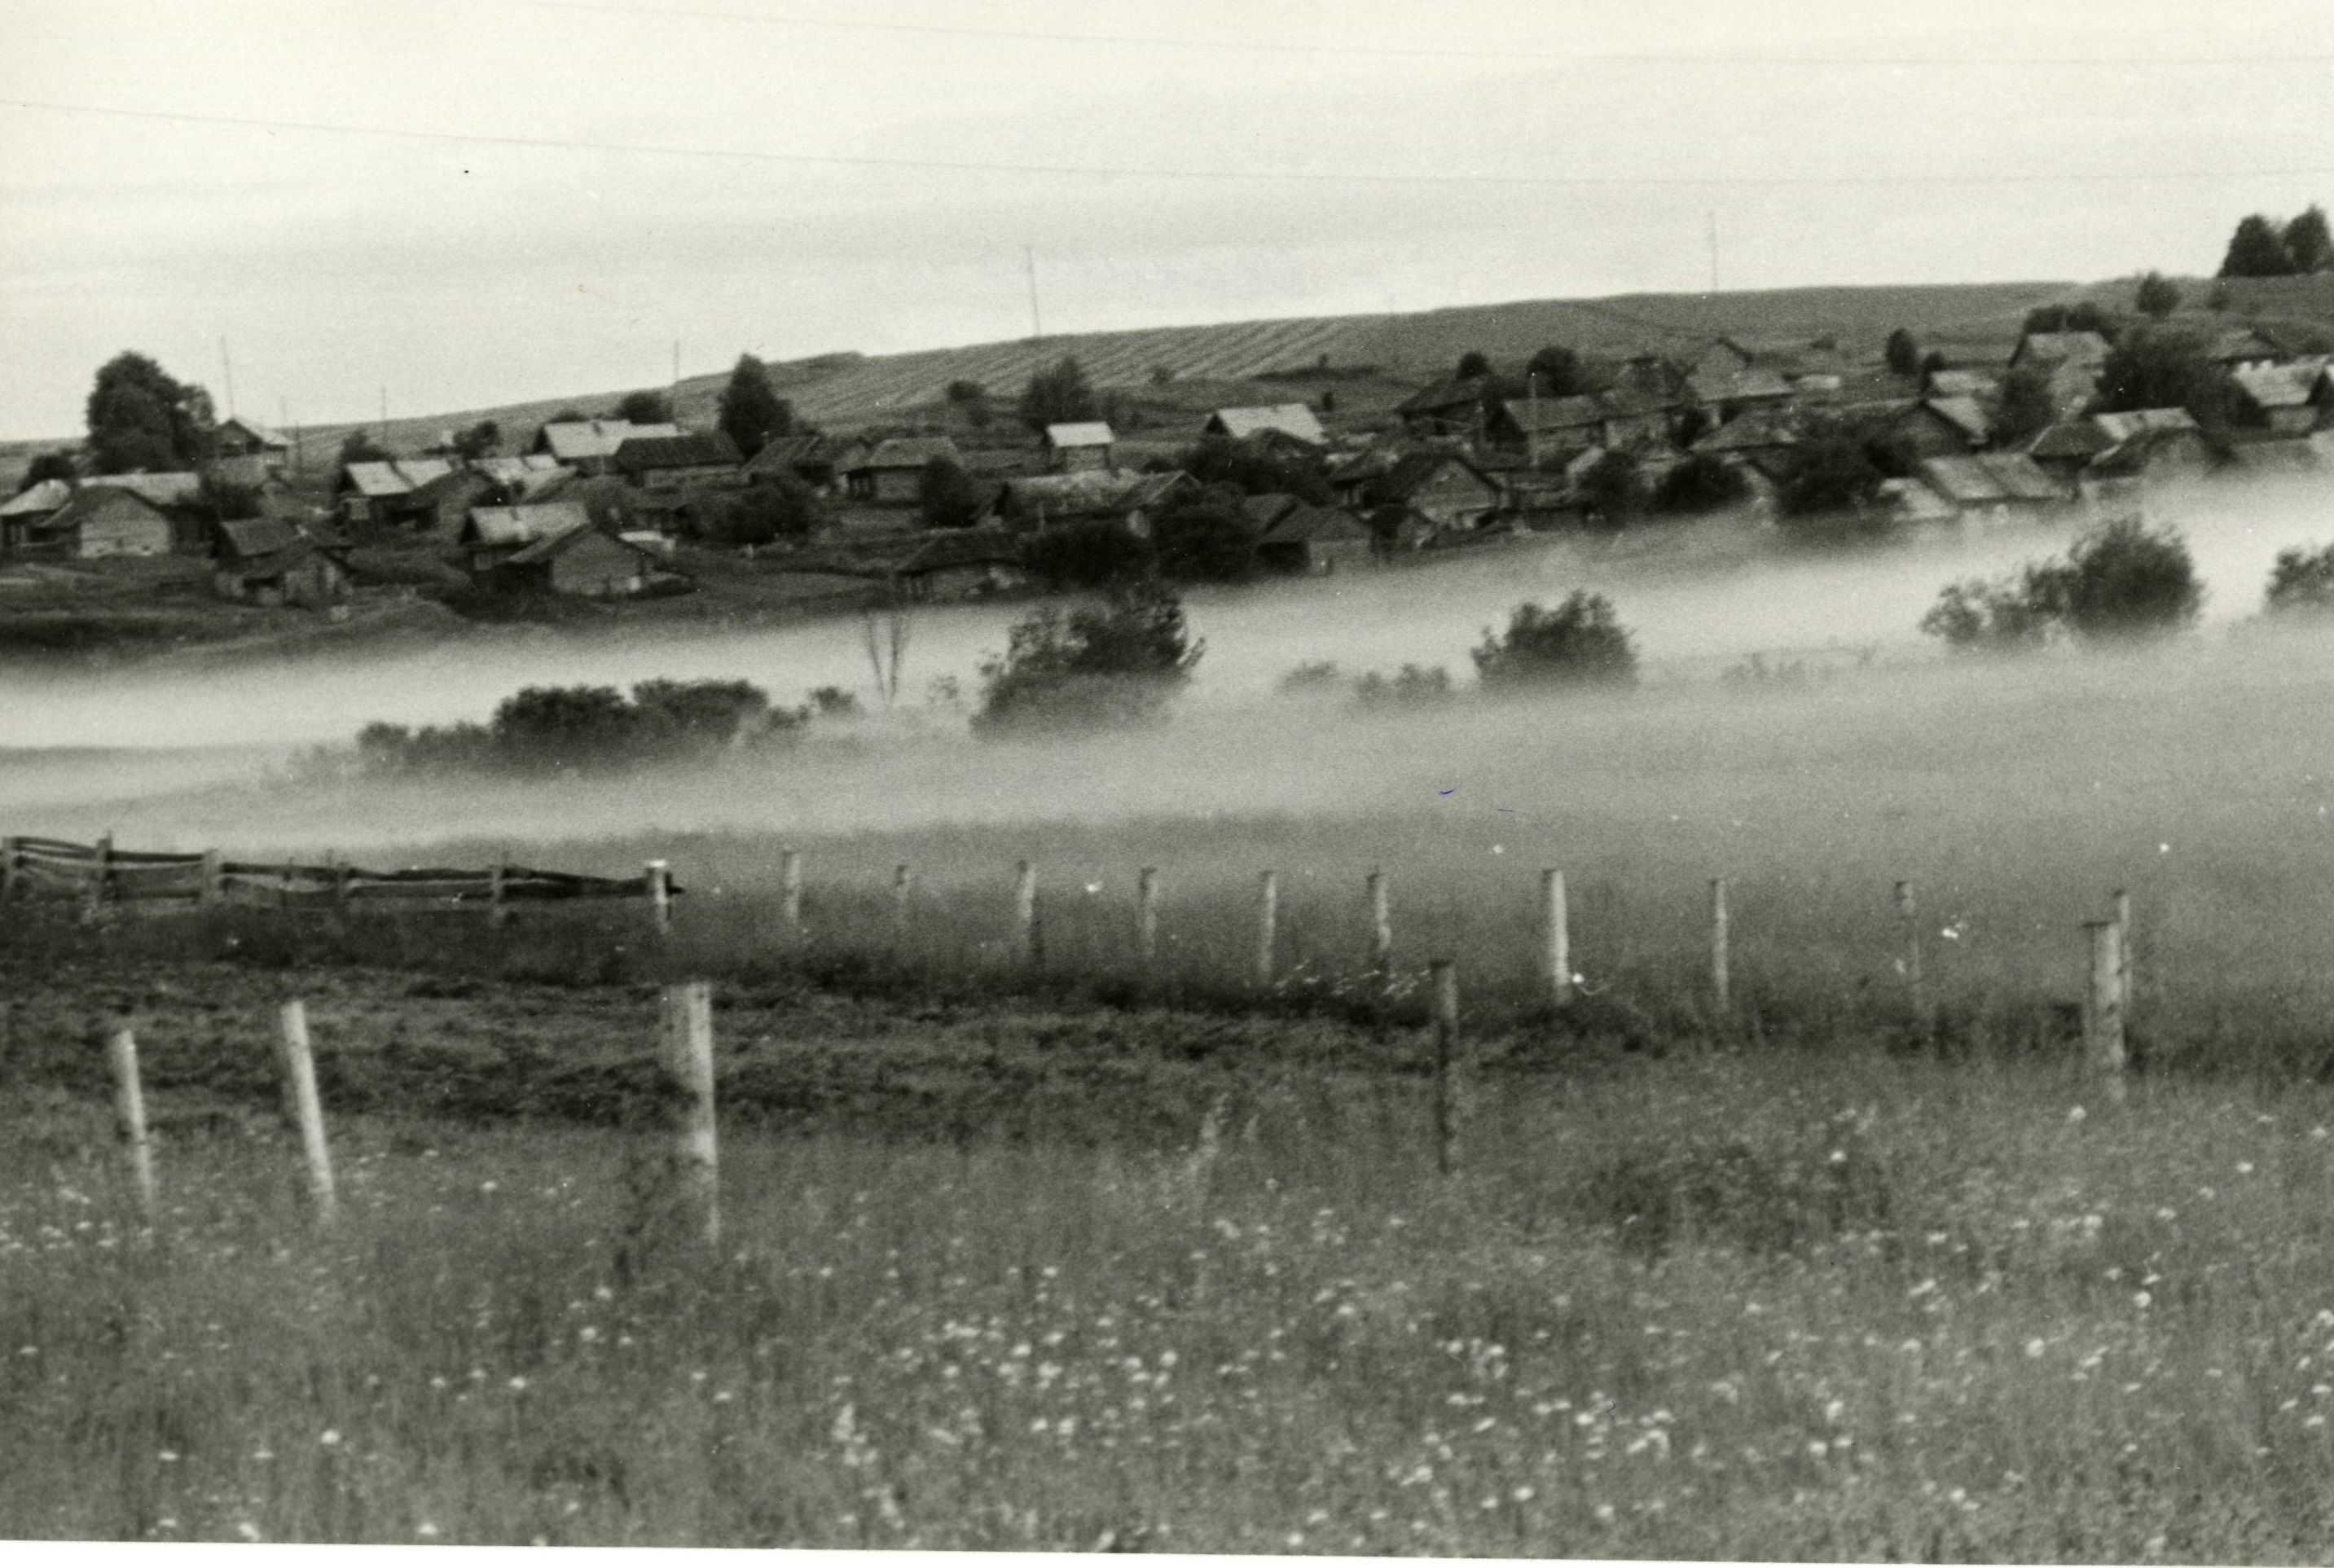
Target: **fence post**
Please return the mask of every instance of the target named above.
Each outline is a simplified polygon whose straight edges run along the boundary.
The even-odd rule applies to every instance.
[[[224,891],[223,861],[219,851],[214,848],[205,850],[202,854],[201,880],[198,906],[205,909],[214,909],[222,901]]]
[[[2132,919],[2132,900],[2127,890],[2118,889],[2112,895],[2114,917],[2118,931],[2119,986],[2120,998],[2127,1024],[2133,1012],[2136,999],[2136,985],[2134,963],[2134,932]]]
[[[1731,1006],[1730,940],[1730,920],[1727,881],[1723,877],[1712,879],[1710,885],[1711,910],[1711,976],[1713,999],[1718,1011],[1724,1014]]]
[[[1458,1078],[1460,1072],[1459,999],[1455,964],[1450,959],[1435,959],[1429,964],[1435,1044],[1433,1124],[1437,1172],[1446,1176],[1459,1168],[1461,1159]]]
[[[892,882],[892,935],[895,947],[904,948],[911,925],[913,877],[910,862],[901,861],[895,867]]]
[[[1926,1026],[1928,1013],[1923,966],[1923,952],[1914,885],[1906,880],[1895,883],[1895,901],[1904,948],[1902,959],[1908,1005],[1916,1024]]]
[[[280,1014],[283,1063],[287,1092],[302,1142],[308,1179],[308,1188],[317,1224],[331,1224],[336,1212],[334,1182],[323,1123],[304,1001],[295,998],[284,1003]]]
[[[781,852],[781,880],[782,919],[788,938],[799,938],[802,928],[802,859],[799,851],[788,847]]]
[[[487,921],[490,928],[501,928],[506,923],[508,913],[506,881],[507,871],[499,859],[489,871]]]
[[[671,928],[670,874],[668,861],[658,859],[646,861],[645,875],[653,930],[660,936],[669,935]]]
[[[14,896],[18,877],[21,851],[18,839],[13,836],[0,838],[0,902],[4,902]]]
[[[1155,972],[1157,959],[1159,869],[1155,867],[1143,867],[1138,872],[1136,935],[1138,961],[1146,976]]]
[[[1016,951],[1021,963],[1033,970],[1042,964],[1042,947],[1039,934],[1037,874],[1033,862],[1024,859],[1018,863],[1015,899]]]
[[[1541,933],[1543,943],[1542,961],[1551,1006],[1559,1008],[1568,1005],[1574,994],[1568,929],[1568,899],[1565,873],[1558,869],[1545,869],[1541,874]]]
[[[1268,989],[1273,983],[1276,971],[1276,955],[1278,898],[1277,872],[1268,870],[1259,874],[1257,939],[1255,957],[1256,982],[1259,988]]]
[[[85,915],[93,919],[101,916],[109,898],[111,890],[113,837],[110,831],[98,840],[94,849],[92,871],[85,893]]]
[[[2122,928],[2112,919],[2084,922],[2089,936],[2089,972],[2084,1017],[2086,1051],[2091,1069],[2105,1078],[2110,1098],[2119,1101],[2124,1096],[2123,1074],[2127,1064],[2123,994]]]
[[[664,1053],[666,1072],[680,1094],[672,1154],[673,1169],[686,1199],[696,1214],[706,1243],[718,1246],[720,1236],[713,1032],[709,983],[699,980],[667,987],[664,996]]]
[[[139,1073],[134,1031],[126,1023],[110,1035],[107,1056],[114,1081],[118,1132],[121,1138],[140,1222],[149,1228],[155,1224],[158,1208],[158,1193]]]
[[[1382,982],[1391,977],[1393,967],[1393,932],[1387,881],[1382,869],[1373,868],[1366,875],[1365,889],[1371,921],[1369,971]]]

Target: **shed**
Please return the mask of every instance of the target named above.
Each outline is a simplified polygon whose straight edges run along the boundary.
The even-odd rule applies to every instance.
[[[664,436],[631,436],[621,442],[612,458],[612,466],[634,485],[645,489],[668,490],[709,486],[743,486],[742,454],[726,432],[713,432]]]
[[[1300,575],[1326,575],[1342,567],[1366,563],[1377,558],[1376,534],[1358,518],[1344,509],[1311,505],[1290,498],[1293,504],[1260,535],[1256,547],[1257,561],[1269,570]]]
[[[68,504],[74,495],[74,486],[61,478],[47,478],[0,504],[0,550],[13,549],[24,543],[29,533]]]
[[[813,433],[770,438],[744,467],[748,481],[761,477],[792,476],[819,490],[832,489],[837,477],[837,448],[825,435]]]
[[[655,558],[649,551],[619,537],[594,529],[586,524],[535,540],[505,556],[489,570],[499,588],[593,598],[628,598],[645,591],[655,575]]]
[[[609,471],[617,449],[628,439],[638,438],[669,438],[684,434],[678,425],[670,423],[636,425],[620,418],[554,422],[542,427],[531,450],[550,455],[562,464],[575,467],[581,473],[595,475]]]
[[[216,454],[223,459],[256,459],[257,467],[265,474],[280,476],[288,466],[292,445],[275,431],[256,420],[232,415],[215,428]],[[238,478],[239,483],[251,483]]]
[[[1371,485],[1365,492],[1369,505],[1382,512],[1390,507],[1419,520],[1433,534],[1472,530],[1499,509],[1503,498],[1500,486],[1476,464],[1454,452],[1429,450],[1411,453],[1400,458],[1384,476]]]
[[[1201,435],[1241,439],[1274,434],[1316,448],[1326,446],[1328,438],[1313,409],[1302,402],[1276,405],[1228,408],[1214,409],[1203,424]]]
[[[2305,436],[2317,426],[2320,411],[2314,395],[2326,362],[2314,361],[2285,364],[2236,369],[2230,374],[2247,423],[2279,436]]]
[[[125,555],[157,556],[170,553],[175,534],[170,515],[131,488],[85,484],[65,505],[33,523],[24,534],[24,549],[87,559]]]
[[[917,503],[921,472],[937,457],[961,464],[961,454],[950,438],[938,437],[894,438],[876,443],[845,474],[848,491],[854,497],[880,504],[908,505]]]
[[[1042,433],[1040,444],[1048,471],[1064,472],[1112,467],[1115,437],[1110,426],[1102,420],[1048,424]]]
[[[314,540],[277,518],[232,520],[220,524],[215,548],[214,586],[221,599],[265,606],[323,609],[346,601],[351,589],[345,565]]]

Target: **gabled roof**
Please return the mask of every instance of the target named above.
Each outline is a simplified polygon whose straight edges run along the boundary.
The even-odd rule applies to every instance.
[[[2098,417],[2060,421],[2044,428],[2027,447],[2029,455],[2038,459],[2086,461],[2114,446],[2118,438],[2106,429]]]
[[[221,435],[232,428],[239,428],[256,444],[266,448],[289,450],[290,443],[272,428],[256,420],[237,415],[221,421],[217,428]]]
[[[1403,414],[1432,414],[1479,401],[1481,396],[1482,383],[1480,379],[1446,378],[1416,392],[1398,405],[1397,411]]]
[[[549,477],[572,472],[551,453],[534,453],[519,456],[499,456],[477,457],[470,460],[471,469],[498,482],[523,487],[541,483]]]
[[[0,517],[44,515],[61,509],[72,499],[74,487],[63,479],[49,478],[42,481],[0,505]]]
[[[1239,439],[1275,431],[1315,446],[1326,445],[1327,438],[1312,408],[1301,402],[1278,405],[1217,409],[1211,412],[1202,429]]]
[[[858,459],[853,471],[863,472],[921,468],[937,457],[961,463],[960,454],[953,440],[945,436],[930,437],[893,438],[882,441]]]
[[[2317,363],[2296,363],[2235,370],[2230,376],[2250,401],[2263,410],[2307,406],[2324,367]]]
[[[630,474],[683,467],[738,466],[743,459],[733,439],[723,431],[658,436],[631,436],[622,440],[612,456],[613,465]]]
[[[1978,397],[1991,394],[1997,390],[1997,379],[1983,372],[1963,369],[1942,369],[1930,373],[1927,381],[1927,391],[1932,398],[1954,397]]]
[[[1384,477],[1370,486],[1370,498],[1374,505],[1405,502],[1449,466],[1458,466],[1496,493],[1498,484],[1475,463],[1454,452],[1428,450],[1404,454]]]
[[[65,505],[40,521],[37,525],[41,530],[60,532],[80,525],[86,516],[107,505],[126,505],[150,513],[157,518],[167,521],[167,515],[159,506],[137,491],[124,487],[84,484]]]
[[[491,547],[529,544],[592,525],[588,513],[579,501],[545,504],[470,508],[461,542]]]
[[[1580,394],[1557,398],[1509,399],[1502,403],[1503,414],[1526,434],[1540,434],[1581,429],[1598,424],[1613,414],[1606,400],[1593,395]]]
[[[351,463],[345,466],[342,487],[352,488],[369,499],[391,499],[409,495],[425,487],[446,481],[458,472],[454,463],[445,458],[425,457]]]
[[[1692,449],[1697,453],[1750,452],[1796,445],[1801,438],[1789,409],[1752,409],[1705,434],[1694,442]]]
[[[2138,435],[2165,432],[2194,431],[2199,428],[2193,416],[2184,408],[2167,408],[2099,414],[2091,417],[2098,427],[2116,441],[2124,441]]]
[[[679,426],[671,423],[636,425],[617,418],[550,423],[542,428],[537,442],[548,447],[550,454],[564,463],[611,457],[625,440],[636,437],[670,437],[683,434]]]
[[[303,545],[306,541],[298,530],[278,519],[265,517],[224,521],[217,525],[223,557],[255,558]]]
[[[1257,542],[1261,545],[1300,544],[1319,544],[1374,539],[1373,532],[1351,513],[1340,508],[1315,506],[1298,501],[1265,531]]]
[[[655,552],[614,535],[595,531],[587,525],[567,528],[538,537],[510,554],[506,560],[506,564],[526,565],[540,564],[588,542],[596,540],[644,560],[655,559]]]
[[[756,473],[770,473],[805,464],[832,461],[835,454],[827,438],[819,433],[771,437],[745,466]]]
[[[1946,420],[1972,441],[1982,442],[1991,433],[1991,421],[1974,399],[1967,396],[1934,396],[1924,400],[1922,406]]]
[[[1792,389],[1780,374],[1770,369],[1753,365],[1731,373],[1718,374],[1699,370],[1688,377],[1688,388],[1697,400],[1707,403],[1757,399],[1782,399],[1789,398]]]
[[[1954,507],[1920,480],[1909,478],[1884,480],[1879,488],[1880,496],[1893,504],[1901,518],[1914,522],[1949,521],[1959,515]]]
[[[159,507],[186,505],[195,500],[202,488],[200,476],[188,472],[94,475],[82,479],[82,488],[108,487],[128,491]]]
[[[1044,445],[1056,449],[1105,447],[1114,444],[1115,437],[1108,423],[1102,421],[1077,421],[1049,424],[1044,429]]]
[[[2062,491],[2029,457],[2015,452],[1929,458],[1921,463],[1922,478],[1931,488],[1957,505],[1983,505],[2014,501],[2049,501],[2061,498]]]
[[[2281,352],[2279,347],[2250,328],[2235,327],[2223,330],[2215,334],[2206,347],[2206,356],[2218,364],[2247,360],[2275,360]]]
[[[2095,331],[2046,332],[2028,332],[2021,337],[2009,361],[2012,366],[2030,362],[2050,367],[2069,362],[2094,367],[2104,362],[2111,349],[2106,339]]]

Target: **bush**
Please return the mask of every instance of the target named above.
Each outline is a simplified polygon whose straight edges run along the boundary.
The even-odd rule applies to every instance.
[[[1578,482],[1579,495],[1592,515],[1608,526],[1618,526],[1643,511],[1647,494],[1635,460],[1626,453],[1609,449],[1590,465]]]
[[[1356,684],[1355,697],[1363,706],[1374,707],[1421,706],[1448,701],[1454,693],[1449,673],[1440,666],[1429,668],[1405,663],[1391,681],[1375,671],[1367,672]]]
[[[1239,582],[1254,575],[1256,549],[1260,532],[1246,513],[1238,492],[1221,486],[1172,504],[1153,517],[1152,542],[1160,572],[1180,581]]]
[[[2039,647],[2059,628],[2080,639],[2105,640],[2154,636],[2181,630],[2194,621],[2201,609],[2204,592],[2185,544],[2175,533],[2149,531],[2134,520],[2109,523],[2076,542],[2065,561],[2030,564],[2018,574],[1990,583],[1975,582],[1949,585],[1919,626],[1955,649],[2011,650]]]
[[[1656,510],[1675,515],[1702,515],[1740,504],[1748,497],[1749,485],[1739,469],[1712,453],[1691,455],[1669,469],[1654,489],[1652,500]]]
[[[1583,684],[1634,684],[1637,660],[1629,633],[1618,622],[1614,606],[1601,595],[1576,590],[1553,611],[1529,601],[1515,609],[1504,636],[1486,628],[1484,641],[1471,654],[1486,689],[1518,689],[1541,686]]]
[[[1064,613],[1051,606],[1013,626],[1006,652],[982,661],[982,705],[971,722],[975,734],[993,736],[1154,721],[1185,684],[1204,647],[1189,640],[1179,598],[1163,585],[1146,581],[1116,589],[1104,604]]]
[[[1323,693],[1336,687],[1340,679],[1339,667],[1333,659],[1304,663],[1283,676],[1277,688],[1281,694],[1290,696],[1307,696]]]
[[[1289,494],[1317,506],[1334,505],[1335,494],[1322,474],[1319,463],[1267,442],[1208,435],[1182,453],[1168,468],[1180,468],[1205,486],[1228,486],[1245,495]]]
[[[1918,628],[1958,650],[2005,652],[2030,650],[2048,641],[2054,621],[2048,606],[2048,589],[2038,586],[2035,567],[1992,582],[1977,579],[1946,586]]]
[[[709,510],[707,530],[716,543],[742,546],[768,544],[780,538],[801,540],[815,534],[825,521],[825,502],[811,486],[791,475],[760,476],[755,483],[719,500]]]
[[[1843,431],[1811,438],[1797,448],[1790,470],[1779,490],[1779,520],[1792,535],[1811,543],[1837,543],[1885,531],[1888,521],[1870,509],[1885,476],[1873,463],[1861,442]]]
[[[2334,608],[2334,544],[2312,552],[2292,547],[2278,553],[2265,596],[2265,609],[2273,613],[2302,611],[2321,612]]]
[[[1029,572],[1052,588],[1102,589],[1147,577],[1154,569],[1155,554],[1152,543],[1131,533],[1123,524],[1111,521],[1095,521],[1044,529],[1027,539],[1023,554]]]
[[[368,773],[502,771],[529,774],[610,770],[699,756],[785,733],[805,720],[807,709],[774,710],[766,693],[746,681],[675,681],[658,679],[635,686],[630,697],[608,687],[526,688],[501,703],[487,726],[466,723],[413,730],[382,722],[365,726],[356,740],[359,764]]]
[[[935,456],[925,465],[918,478],[918,496],[921,518],[926,526],[939,528],[960,528],[974,525],[988,510],[989,496],[959,463],[945,456]]]

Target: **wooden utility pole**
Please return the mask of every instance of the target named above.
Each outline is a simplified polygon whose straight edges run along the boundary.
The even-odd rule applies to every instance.
[[[674,1171],[686,1202],[696,1215],[701,1235],[708,1245],[718,1245],[720,1237],[714,1051],[710,986],[702,980],[667,987],[664,996],[663,1056],[668,1075],[680,1092],[672,1151]]]
[[[1542,963],[1551,1006],[1561,1008],[1571,1003],[1574,989],[1569,950],[1568,900],[1565,874],[1561,870],[1547,869],[1541,874],[1541,910]]]
[[[1448,1176],[1461,1163],[1460,1028],[1458,985],[1454,962],[1448,959],[1435,959],[1429,964],[1435,1044],[1433,1121],[1437,1172]]]

